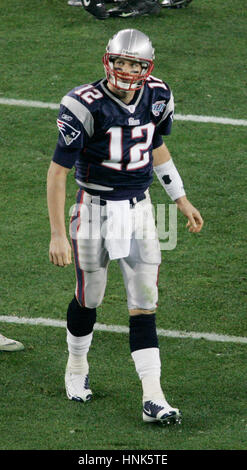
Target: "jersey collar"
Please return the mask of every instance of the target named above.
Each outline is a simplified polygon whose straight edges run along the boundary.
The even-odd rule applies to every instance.
[[[104,92],[106,94],[114,101],[120,106],[126,110],[132,115],[135,111],[142,97],[144,91],[144,87],[143,87],[135,93],[135,95],[133,99],[130,104],[127,104],[122,101],[107,88],[106,83],[107,85],[107,81],[108,80],[104,79],[100,82],[100,85]]]

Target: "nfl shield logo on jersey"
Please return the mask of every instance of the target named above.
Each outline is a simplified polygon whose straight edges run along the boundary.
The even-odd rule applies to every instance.
[[[81,132],[75,129],[70,125],[66,122],[63,121],[59,119],[57,119],[57,125],[60,132],[61,133],[66,144],[66,145],[70,145],[74,140],[76,140],[81,133]]]

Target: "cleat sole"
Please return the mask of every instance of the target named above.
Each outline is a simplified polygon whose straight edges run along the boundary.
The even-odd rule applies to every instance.
[[[159,418],[148,416],[143,412],[143,421],[148,423],[155,422],[162,424],[164,426],[177,425],[181,425],[182,420],[182,416],[181,412],[180,412],[174,416],[169,415]]]
[[[93,395],[91,394],[89,394],[84,398],[78,396],[74,396],[70,395],[67,391],[67,396],[69,400],[80,402],[86,402],[91,400]]]
[[[92,395],[88,395],[85,399],[80,398],[82,397],[76,397],[74,396],[70,397],[68,396],[69,399],[73,401],[79,402],[83,403],[81,402],[86,402],[91,400],[92,399]]]

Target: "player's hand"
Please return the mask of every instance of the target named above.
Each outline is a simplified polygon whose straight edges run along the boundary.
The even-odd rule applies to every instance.
[[[53,236],[51,239],[50,243],[49,252],[49,258],[51,262],[55,265],[62,267],[66,267],[67,265],[71,264],[72,261],[71,256],[71,247],[66,237],[64,236]]]
[[[199,211],[192,205],[186,197],[187,196],[184,196],[176,200],[176,202],[177,206],[182,213],[188,218],[188,221],[186,227],[188,227],[190,232],[194,232],[195,233],[200,232],[203,226],[204,222]]]

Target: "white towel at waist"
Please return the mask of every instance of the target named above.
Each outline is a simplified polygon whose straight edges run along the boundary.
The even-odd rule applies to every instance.
[[[105,246],[109,254],[110,260],[123,258],[128,256],[130,252],[130,247],[132,228],[131,213],[129,200],[125,200],[123,201],[107,201],[106,206],[106,210],[107,218],[106,222],[105,242]]]

